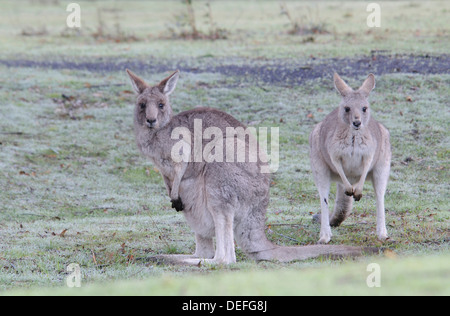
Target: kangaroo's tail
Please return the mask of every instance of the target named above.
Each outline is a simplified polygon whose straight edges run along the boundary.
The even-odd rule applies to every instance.
[[[258,261],[269,261],[274,260],[282,262],[298,261],[320,257],[326,257],[336,259],[336,258],[351,257],[358,257],[367,254],[378,254],[381,250],[377,248],[364,248],[348,246],[320,245],[289,247],[273,245],[273,249],[270,249],[249,254],[254,259]]]
[[[344,191],[344,188],[342,184],[338,184],[337,187],[336,197],[336,201],[335,205],[334,212],[330,219],[330,225],[333,227],[341,226],[340,225],[350,214],[352,210],[353,206],[353,196],[347,196]]]
[[[254,220],[256,216],[265,215],[265,211],[259,211],[256,207],[253,216],[249,216],[236,227],[236,232],[235,236],[238,243],[242,250],[251,258],[257,261],[269,261],[273,260],[282,262],[297,261],[324,256],[333,258],[352,257],[356,257],[368,254],[379,253],[380,249],[355,247],[342,245],[319,245],[297,246],[279,246],[269,241],[265,233],[264,218],[258,218]],[[345,210],[350,209],[352,204],[345,204]]]

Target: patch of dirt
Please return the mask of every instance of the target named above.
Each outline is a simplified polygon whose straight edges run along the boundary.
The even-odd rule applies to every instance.
[[[285,86],[300,85],[307,81],[322,78],[328,78],[335,71],[346,76],[364,76],[370,73],[380,75],[393,73],[424,74],[450,74],[450,55],[446,54],[440,55],[394,55],[373,53],[369,56],[318,59],[313,57],[308,59],[261,59],[239,58],[218,58],[212,57],[195,59],[147,61],[139,59],[127,60],[115,58],[98,58],[78,60],[42,61],[26,60],[22,59],[16,60],[0,60],[0,64],[13,68],[23,67],[28,68],[61,69],[84,70],[103,73],[123,71],[127,68],[138,70],[145,73],[159,73],[171,71],[178,68],[181,72],[194,73],[217,73],[235,78],[239,81],[251,81],[264,84]]]

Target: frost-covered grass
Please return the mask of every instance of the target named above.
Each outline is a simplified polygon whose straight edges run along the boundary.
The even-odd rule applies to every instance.
[[[231,271],[239,270],[241,275],[254,273],[259,278],[268,270],[273,271],[268,278],[276,278],[278,270],[288,270],[285,277],[307,268],[324,268],[331,265],[346,269],[347,263],[320,259],[288,264],[269,263],[257,264],[247,259],[241,250],[237,249],[238,263],[229,268],[208,266],[196,267],[159,266],[145,261],[146,256],[165,253],[193,253],[194,239],[181,214],[172,210],[158,171],[139,154],[134,141],[132,115],[134,98],[124,71],[99,71],[18,67],[10,68],[0,65],[0,291],[7,293],[15,289],[65,286],[66,268],[70,263],[79,263],[83,274],[83,285],[130,279],[133,287],[141,279],[157,278],[156,282],[181,276],[193,281],[200,274],[227,278]],[[425,5],[418,2],[382,2],[393,10],[386,10],[387,17],[401,15],[402,19],[385,19],[392,25],[380,32],[359,27],[357,21],[367,16],[362,2],[313,2],[311,17],[319,5],[319,18],[327,21],[330,34],[315,35],[315,43],[301,43],[304,37],[288,36],[285,17],[279,15],[277,2],[213,2],[213,9],[218,5],[216,20],[231,31],[230,39],[216,42],[161,39],[167,32],[164,22],[149,18],[146,14],[162,17],[163,2],[127,2],[127,9],[122,11],[121,26],[139,37],[140,41],[133,43],[96,42],[89,34],[96,26],[96,6],[101,3],[109,7],[113,2],[83,2],[86,27],[80,37],[60,37],[66,15],[63,2],[58,6],[30,4],[16,7],[17,1],[3,1],[0,20],[1,60],[88,60],[106,56],[116,61],[149,58],[175,64],[186,59],[186,69],[171,100],[176,112],[202,105],[224,110],[248,125],[258,127],[280,126],[280,168],[273,178],[267,224],[268,238],[280,244],[312,244],[318,240],[319,226],[311,223],[311,214],[320,211],[318,195],[310,173],[308,136],[314,125],[325,117],[340,101],[330,78],[307,80],[300,86],[276,85],[253,81],[249,76],[229,77],[219,73],[199,71],[193,65],[206,62],[212,66],[244,64],[254,61],[275,66],[285,57],[302,62],[302,58],[368,55],[372,49],[391,49],[391,52],[440,53],[448,51],[448,43],[442,40],[448,33],[444,18],[449,9],[446,1]],[[354,214],[340,227],[334,230],[332,243],[390,248],[400,259],[421,256],[418,262],[426,262],[429,255],[449,254],[449,118],[448,103],[450,75],[398,74],[377,75],[377,87],[371,98],[374,116],[390,129],[393,147],[393,165],[386,200],[389,241],[382,245],[376,238],[374,193],[370,183],[365,186],[364,198],[355,205]],[[37,27],[36,18],[46,24],[48,35],[24,37],[19,34],[28,22]],[[132,69],[153,84],[169,73],[152,73],[145,69]],[[228,20],[232,4],[240,8],[246,4],[253,7]],[[164,14],[169,21],[180,9],[178,1],[172,1],[173,10]],[[352,78],[340,73],[354,87],[365,78]],[[443,255],[435,264],[448,266],[448,256]],[[364,267],[367,260],[378,261],[381,257],[361,258]],[[308,2],[288,3],[298,9]],[[152,10],[141,10],[148,3],[153,4]],[[149,35],[149,27],[154,27],[155,34]],[[410,32],[413,24],[420,32]],[[426,288],[426,279],[419,286]],[[133,18],[132,12],[142,12]],[[441,284],[449,284],[444,277]]]
[[[210,273],[216,269],[212,267],[192,268],[148,265],[142,258],[157,253],[191,253],[194,249],[194,238],[181,215],[172,210],[159,174],[150,163],[139,155],[134,143],[132,125],[133,95],[128,93],[128,86],[91,87],[95,84],[127,81],[123,73],[112,73],[107,81],[102,81],[103,75],[73,71],[56,71],[16,68],[14,72],[16,81],[6,81],[0,90],[2,122],[0,132],[1,192],[2,210],[0,214],[0,282],[2,289],[22,287],[64,285],[67,264],[80,263],[86,283],[133,278],[138,279],[170,273],[183,274],[195,272]],[[378,78],[378,86],[372,98],[373,114],[391,130],[394,154],[391,180],[386,199],[388,229],[392,238],[384,245],[401,255],[421,255],[448,252],[449,201],[448,196],[448,112],[444,110],[450,80],[448,76],[426,76],[386,75]],[[315,124],[337,105],[339,98],[331,86],[321,83],[292,88],[274,87],[256,88],[250,84],[234,89],[219,86],[206,88],[194,83],[218,80],[217,76],[188,74],[182,78],[172,101],[175,111],[202,104],[225,110],[251,126],[280,126],[280,169],[273,177],[272,198],[268,213],[268,234],[271,239],[280,244],[307,244],[317,242],[319,227],[311,223],[311,214],[319,211],[319,202],[309,167],[307,135]],[[354,215],[334,231],[333,243],[381,247],[375,236],[375,204],[373,190],[369,182],[365,188],[365,198],[355,205]],[[75,119],[60,111],[61,105],[51,99],[61,99],[62,94],[82,100],[84,105],[74,113]],[[258,269],[238,248],[238,263],[235,268],[244,271]],[[319,259],[304,263],[282,264],[268,263],[264,267],[278,268],[282,266],[294,269],[321,264]]]

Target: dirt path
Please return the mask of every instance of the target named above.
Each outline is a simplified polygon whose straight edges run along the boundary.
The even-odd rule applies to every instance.
[[[0,60],[0,64],[13,68],[19,67],[53,69],[67,69],[80,70],[103,73],[122,71],[128,68],[138,71],[144,70],[148,73],[159,73],[179,69],[183,72],[194,73],[218,73],[233,77],[239,80],[251,80],[263,84],[287,86],[301,84],[309,80],[328,77],[335,71],[348,76],[362,76],[372,72],[377,75],[394,73],[429,74],[450,74],[450,55],[402,55],[372,54],[371,56],[318,59],[313,58],[307,59],[261,59],[239,58],[223,58],[207,57],[195,59],[150,61],[139,59],[129,60],[114,58],[105,58],[49,61],[17,60]]]

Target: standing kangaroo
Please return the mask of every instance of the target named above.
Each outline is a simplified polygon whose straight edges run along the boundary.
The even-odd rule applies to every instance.
[[[200,260],[221,264],[230,264],[236,262],[234,239],[248,256],[256,260],[275,260],[284,261],[301,260],[322,255],[329,256],[356,256],[362,254],[362,248],[319,245],[299,247],[281,247],[270,242],[265,235],[265,217],[269,199],[270,178],[268,174],[259,172],[264,164],[259,158],[256,162],[190,162],[184,159],[180,161],[173,159],[173,150],[180,139],[172,139],[173,131],[180,127],[188,129],[191,133],[195,133],[194,129],[197,120],[202,120],[202,129],[213,127],[223,132],[228,128],[246,128],[243,124],[224,112],[208,108],[197,108],[174,116],[168,97],[175,89],[179,76],[178,70],[155,86],[149,86],[139,77],[127,70],[133,87],[138,95],[134,113],[134,122],[137,144],[141,152],[153,162],[162,175],[173,207],[183,212],[188,224],[195,233],[196,245],[195,255],[167,255],[152,257],[166,262],[184,264],[199,264]],[[188,145],[179,149],[185,157],[194,156],[193,146]],[[245,145],[244,149],[250,158],[252,147]],[[239,142],[237,138],[233,137],[232,142]],[[214,236],[216,241],[215,250],[213,240]],[[224,139],[224,143],[230,140]]]
[[[335,73],[334,82],[336,88],[343,98],[341,104],[320,123],[316,125],[311,134],[309,140],[311,149],[310,154],[311,163],[314,179],[319,192],[321,205],[321,214],[320,218],[321,226],[319,243],[324,244],[328,243],[332,236],[330,225],[334,227],[339,226],[350,214],[353,204],[353,199],[358,202],[362,197],[363,186],[366,179],[371,179],[375,190],[377,205],[377,234],[380,241],[388,238],[385,222],[385,215],[384,198],[390,171],[391,152],[390,137],[388,130],[381,124],[371,117],[368,99],[370,93],[375,87],[375,76],[371,73],[361,87],[355,91],[350,87]],[[334,212],[330,220],[328,199],[331,181],[337,181],[337,192]]]

